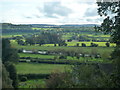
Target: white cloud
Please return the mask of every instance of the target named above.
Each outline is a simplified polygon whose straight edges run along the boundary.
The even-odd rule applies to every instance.
[[[13,23],[45,23],[50,24],[48,23],[57,24],[65,24],[70,23],[74,24],[91,23],[99,23],[101,22],[100,18],[101,19],[97,14],[97,5],[95,4],[95,0],[94,1],[88,0],[54,0],[20,0],[1,0],[2,6],[2,11],[0,12],[3,12],[0,17],[2,17],[2,19],[1,21]]]

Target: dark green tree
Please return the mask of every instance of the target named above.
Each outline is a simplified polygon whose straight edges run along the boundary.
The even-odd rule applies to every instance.
[[[12,84],[13,87],[16,88],[18,87],[18,82],[16,70],[13,64],[13,63],[17,63],[19,58],[18,53],[17,55],[17,50],[12,48],[10,44],[10,41],[7,39],[2,39],[2,62],[4,65],[9,74],[10,79],[13,81]]]
[[[104,2],[104,0],[99,0],[99,2],[97,2],[98,8],[98,14],[101,16],[106,16],[105,20],[104,18],[102,25],[101,23],[101,27],[98,27],[98,31],[102,31],[106,33],[105,34],[109,33],[111,35],[112,41],[112,42],[116,43],[117,46],[120,46],[120,1],[116,2]]]
[[[84,43],[81,44],[82,47],[86,47],[86,44]]]
[[[12,84],[12,80],[10,79],[9,74],[4,65],[3,63],[2,66],[2,88],[13,88]]]
[[[20,45],[25,45],[25,42],[24,41],[20,39],[21,40],[17,40],[17,43]]]
[[[110,47],[110,43],[107,42],[106,45],[108,47]]]
[[[16,88],[18,87],[18,79],[16,69],[14,65],[12,65],[14,64],[10,62],[6,62],[5,65],[6,69],[9,73],[10,79],[13,80],[12,85],[15,89]]]
[[[11,47],[10,42],[8,39],[2,39],[2,60],[3,64],[8,61],[13,62],[18,62],[19,57],[17,53],[17,50]]]
[[[77,43],[76,46],[79,47],[79,43]]]
[[[84,65],[74,65],[72,66],[70,71],[67,71],[63,73],[57,72],[51,74],[49,78],[49,79],[46,80],[46,87],[49,88],[111,88],[112,86],[111,84],[110,77],[103,72],[98,68],[97,67],[96,65],[88,65],[82,64]]]
[[[99,2],[97,2],[98,8],[98,14],[101,16],[106,16],[106,17],[100,27],[97,27],[98,32],[99,31],[101,31],[105,32],[105,34],[109,33],[111,35],[112,41],[112,42],[116,43],[116,49],[113,51],[112,56],[113,62],[115,66],[115,71],[113,75],[110,77],[112,77],[111,81],[112,80],[114,84],[113,87],[115,87],[119,88],[120,86],[120,77],[119,79],[120,71],[120,54],[118,54],[120,51],[120,2],[119,0],[115,2],[114,1],[112,2],[104,2],[104,0],[99,0]]]

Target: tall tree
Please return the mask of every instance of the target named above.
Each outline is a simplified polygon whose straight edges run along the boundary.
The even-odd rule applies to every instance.
[[[111,35],[112,39],[113,42],[116,43],[117,46],[120,46],[120,1],[116,2],[104,2],[104,0],[98,0],[101,2],[97,2],[98,8],[98,14],[101,16],[105,16],[106,17],[101,25],[102,26],[97,29],[100,31],[104,31],[105,33],[109,33]]]
[[[19,57],[17,53],[17,50],[11,47],[10,42],[8,39],[2,39],[2,62],[4,63],[8,61],[13,62],[18,62]]]
[[[10,41],[7,39],[2,39],[2,62],[4,65],[9,74],[10,79],[13,81],[12,84],[13,87],[16,88],[18,87],[18,82],[16,70],[14,65],[12,64],[18,62],[19,56],[18,58],[17,50],[12,48],[10,44]]]
[[[98,13],[100,16],[104,16],[106,17],[101,25],[102,26],[97,29],[100,31],[104,31],[105,33],[109,33],[111,35],[112,41],[112,42],[116,43],[116,48],[113,52],[112,55],[113,61],[115,65],[115,71],[113,75],[112,76],[111,80],[113,81],[114,85],[113,87],[120,87],[120,76],[119,78],[120,72],[120,1],[118,0],[115,2],[104,2],[104,0],[99,0],[99,2],[97,2],[98,6]]]
[[[12,84],[12,80],[10,79],[9,74],[4,65],[3,63],[2,66],[2,88],[13,88]]]

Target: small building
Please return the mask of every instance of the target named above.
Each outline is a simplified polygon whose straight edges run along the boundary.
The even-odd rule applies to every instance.
[[[33,51],[31,51],[23,50],[23,53],[33,53]]]
[[[38,54],[47,54],[47,52],[45,51],[38,51]]]

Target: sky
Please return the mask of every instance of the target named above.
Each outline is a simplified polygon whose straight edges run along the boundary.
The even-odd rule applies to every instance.
[[[1,11],[0,18],[0,23],[5,23],[22,24],[54,24],[58,25],[65,24],[99,24],[102,22],[103,18],[98,15],[97,10],[98,7],[96,3],[96,0],[0,0],[0,13]]]

